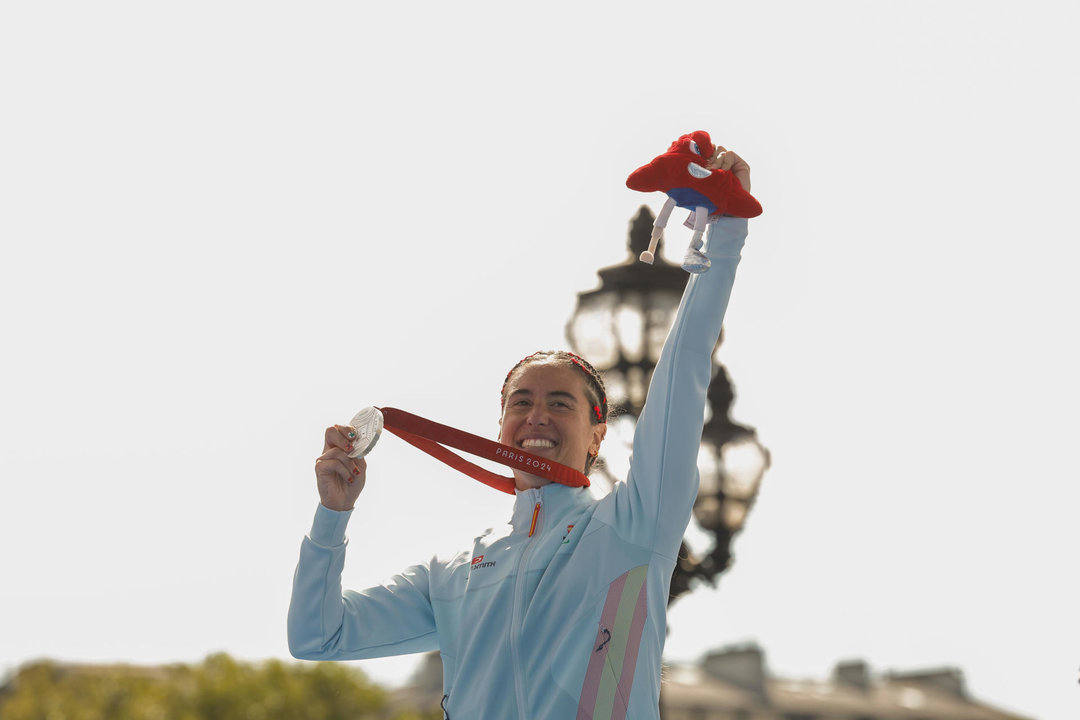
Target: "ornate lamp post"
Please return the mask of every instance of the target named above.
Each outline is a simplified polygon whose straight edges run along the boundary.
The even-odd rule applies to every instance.
[[[698,495],[693,508],[693,516],[699,527],[712,538],[709,549],[701,553],[693,553],[684,540],[672,579],[669,604],[691,589],[691,583],[696,577],[715,587],[717,578],[732,564],[731,544],[734,537],[744,526],[748,513],[756,497],[761,480],[770,463],[769,451],[759,442],[753,429],[733,422],[729,416],[734,394],[725,368],[714,361],[714,375],[707,392],[708,406],[711,414],[703,429],[698,464],[700,483]]]
[[[630,257],[622,263],[599,270],[600,288],[578,294],[578,305],[566,329],[571,348],[591,361],[604,376],[610,404],[626,412],[612,422],[608,431],[628,445],[634,425],[644,405],[647,388],[689,276],[682,269],[658,256],[652,266],[637,262],[638,255],[648,247],[654,216],[644,205],[631,222],[628,246]],[[709,549],[695,553],[684,539],[672,581],[669,602],[688,591],[695,577],[714,585],[717,578],[731,563],[730,541],[743,525],[769,461],[769,453],[757,440],[755,430],[732,422],[729,414],[734,394],[724,368],[713,359],[713,377],[708,390],[708,405],[711,413],[704,427],[699,462],[701,484],[693,512],[696,523],[710,538]],[[611,483],[616,481],[606,462],[598,467]]]

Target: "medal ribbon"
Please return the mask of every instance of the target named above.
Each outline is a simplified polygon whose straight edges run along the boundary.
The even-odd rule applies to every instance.
[[[514,478],[499,475],[462,458],[444,445],[572,487],[587,487],[591,484],[584,473],[562,464],[449,426],[443,425],[395,408],[378,408],[383,416],[383,425],[386,430],[451,467],[491,487],[509,494],[515,494]]]

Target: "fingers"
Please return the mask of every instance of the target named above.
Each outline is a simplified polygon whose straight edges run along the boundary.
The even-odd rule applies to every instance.
[[[320,457],[315,464],[320,503],[333,511],[346,511],[353,508],[366,483],[366,461],[349,459],[340,449],[334,449]]]
[[[712,155],[709,159],[707,166],[710,169],[719,169],[722,155],[727,151],[721,146],[717,145]]]
[[[708,165],[709,169],[730,170],[735,165],[740,158],[737,154],[728,150],[722,146],[718,145]]]
[[[346,452],[339,448],[333,448],[326,452],[316,460],[315,467],[317,478],[321,480],[331,480],[336,479],[346,483],[352,483],[359,477],[364,476],[366,469],[366,460],[350,458]]]
[[[717,146],[715,154],[709,164],[710,169],[716,169],[732,172],[746,190],[750,191],[750,168],[747,162],[743,159],[735,152],[726,150],[723,146]]]
[[[356,437],[356,431],[349,426],[337,425],[326,428],[324,436],[324,453],[334,448],[342,450],[347,454],[353,450],[353,442]]]
[[[742,170],[749,172],[750,168],[747,162],[736,153],[732,151],[725,151],[721,157],[721,169],[727,170],[735,172]]]
[[[735,152],[722,149],[718,159],[718,165],[719,169],[730,171],[741,159]]]
[[[728,150],[722,146],[717,146],[715,151],[709,163],[709,167],[713,169],[730,170],[740,165],[746,165],[747,170],[749,167],[745,162],[737,153]]]
[[[745,190],[749,192],[751,188],[750,173],[750,167],[746,161],[734,153],[729,152],[724,157],[731,156],[732,158],[731,164],[729,169],[740,182]]]
[[[335,425],[326,429],[324,436],[324,451],[315,462],[315,471],[321,503],[332,510],[343,511],[351,509],[366,483],[367,460],[349,457],[357,433],[353,428],[343,425]]]

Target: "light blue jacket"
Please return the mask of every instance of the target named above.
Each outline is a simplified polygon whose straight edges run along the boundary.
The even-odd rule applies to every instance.
[[[319,505],[310,535],[303,540],[288,619],[289,646],[295,657],[312,660],[346,660],[440,650],[444,675],[444,713],[453,720],[555,720],[659,717],[660,673],[670,578],[698,489],[697,461],[713,349],[719,334],[747,229],[746,219],[722,218],[710,226],[707,253],[713,263],[709,272],[691,277],[653,378],[644,410],[636,425],[630,476],[599,501],[588,490],[555,484],[518,492],[510,524],[476,538],[471,549],[410,567],[387,584],[358,592],[341,590],[349,512],[337,513]]]

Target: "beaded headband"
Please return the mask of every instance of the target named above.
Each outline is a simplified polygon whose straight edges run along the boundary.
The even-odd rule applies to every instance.
[[[603,385],[596,370],[585,360],[574,353],[567,351],[538,351],[522,359],[509,371],[503,383],[500,395],[500,407],[504,406],[506,389],[510,379],[516,370],[531,359],[539,355],[544,355],[556,357],[564,356],[568,358],[572,364],[582,370],[594,383],[599,390],[600,405],[594,405],[592,409],[596,415],[598,423],[603,423],[607,413],[607,398],[602,391]]]

